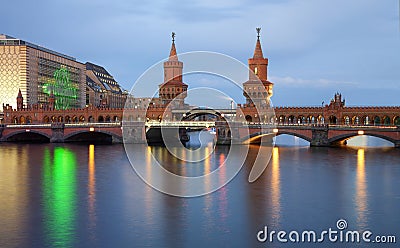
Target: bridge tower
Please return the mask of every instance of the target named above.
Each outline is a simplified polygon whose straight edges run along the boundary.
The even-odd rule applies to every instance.
[[[182,78],[183,62],[179,61],[178,58],[175,46],[175,34],[176,33],[172,32],[172,44],[168,60],[164,62],[164,80],[163,84],[159,85],[159,98],[163,104],[169,104],[174,99],[174,103],[172,107],[180,107],[184,106],[184,99],[186,98],[188,85],[182,82]]]
[[[248,59],[249,73],[249,80],[243,84],[244,90],[243,94],[246,98],[246,104],[253,104],[261,106],[269,105],[269,101],[272,96],[273,92],[273,83],[268,80],[268,58],[264,58],[260,40],[260,34],[261,28],[256,28],[257,34],[257,39],[253,57]],[[263,86],[259,85],[261,80],[262,85]]]

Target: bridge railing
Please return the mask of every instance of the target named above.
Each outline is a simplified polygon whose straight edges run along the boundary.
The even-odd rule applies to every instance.
[[[343,125],[334,125],[330,124],[329,127],[330,128],[350,128],[367,129],[393,129],[400,128],[400,126],[396,126],[392,125],[388,126],[389,125]]]
[[[11,128],[51,128],[53,124],[54,125],[63,125],[66,127],[93,127],[91,126],[98,127],[104,127],[117,126],[121,126],[121,122],[108,122],[110,123],[104,122],[99,123],[95,122],[84,122],[82,123],[57,123],[37,124],[4,124],[4,127]]]
[[[238,122],[244,126],[253,127],[274,127],[278,128],[293,127],[293,128],[298,127],[323,128],[330,128],[334,129],[339,128],[364,129],[399,129],[400,126],[396,126],[392,125],[389,126],[385,125],[363,125],[329,124],[295,123],[291,124],[285,123],[269,123],[249,122],[251,123],[243,122]],[[123,122],[119,121],[117,122],[91,122],[69,123],[56,123],[34,124],[1,124],[2,127],[13,128],[51,128],[52,125],[63,125],[66,127],[110,127],[121,126]],[[216,126],[216,122],[212,121],[160,121],[162,122],[154,121],[143,122],[148,127],[155,126],[159,127],[164,126],[178,127],[176,126],[200,127],[212,127]],[[123,123],[129,123],[128,121]]]
[[[89,126],[104,127],[117,126],[121,126],[121,122],[87,122],[83,123],[66,123],[65,126],[68,127],[85,127]]]
[[[5,124],[4,127],[11,128],[50,128],[51,126],[51,124]]]
[[[339,128],[367,128],[365,129],[372,128],[385,128],[387,129],[400,128],[400,126],[390,125],[366,125],[346,124],[329,124],[309,123],[261,123],[251,122],[246,125],[252,126],[263,125],[272,125],[278,127],[318,127]]]
[[[182,126],[195,127],[211,127],[215,126],[215,122],[211,121],[164,121],[160,122],[156,121],[150,121],[145,123],[145,125],[148,127],[160,127],[164,126],[169,127],[167,126],[176,127]]]

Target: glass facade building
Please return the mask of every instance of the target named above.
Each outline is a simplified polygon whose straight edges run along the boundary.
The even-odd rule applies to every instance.
[[[16,96],[21,89],[25,107],[37,104],[40,105],[46,105],[51,94],[55,96],[55,109],[84,108],[86,101],[86,96],[85,92],[86,84],[85,65],[79,62],[74,58],[51,50],[28,42],[5,35],[0,34],[0,103],[10,105],[16,109]]]

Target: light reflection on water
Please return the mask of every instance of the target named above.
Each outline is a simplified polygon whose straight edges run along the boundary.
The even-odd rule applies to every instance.
[[[51,151],[47,148],[44,151],[42,185],[43,197],[43,209],[44,219],[46,238],[46,243],[48,246],[67,247],[73,246],[76,224],[76,161],[75,152],[67,148],[61,147],[57,147]]]
[[[16,146],[12,146],[7,149],[1,149],[0,156],[0,213],[1,223],[0,230],[4,230],[7,232],[0,232],[0,240],[12,240],[14,245],[17,247],[21,247],[27,244],[19,238],[21,233],[25,233],[28,225],[27,216],[28,215],[27,211],[29,207],[29,186],[28,155],[27,150]],[[12,232],[8,232],[7,230],[12,230]]]
[[[273,150],[271,167],[272,165],[271,174],[271,191],[272,207],[271,205],[272,211],[272,217],[275,224],[279,223],[280,219],[280,178],[279,157],[279,148],[274,146]]]
[[[88,209],[89,221],[88,226],[90,230],[94,230],[95,229],[96,221],[96,211],[95,207],[96,201],[96,186],[95,165],[95,147],[92,143],[89,147],[88,169]],[[92,232],[90,235],[93,240],[95,236],[96,235]]]
[[[235,247],[264,247],[268,244],[256,243],[255,235],[262,226],[267,225],[272,229],[321,229],[333,227],[339,218],[346,218],[352,230],[370,229],[378,233],[399,234],[400,216],[396,215],[400,206],[400,193],[398,189],[398,181],[400,177],[400,158],[398,148],[335,148],[275,147],[268,167],[260,179],[250,185],[247,181],[249,171],[259,148],[252,145],[248,160],[236,178],[226,186],[209,195],[189,199],[167,196],[146,185],[133,171],[120,145],[104,146],[63,144],[25,145],[1,144],[0,149],[0,211],[2,223],[0,227],[0,239],[3,247],[69,247],[73,246],[88,247],[178,247],[230,246]],[[144,161],[133,161],[143,166],[147,178],[151,178],[153,167],[149,156],[155,156],[170,162],[164,165],[171,171],[185,175],[208,174],[222,165],[218,180],[224,181],[226,177],[224,162],[229,151],[228,147],[219,147],[204,161],[190,165],[169,157],[168,151],[162,147],[146,147],[138,145],[133,148],[138,152],[148,154]],[[210,187],[211,182],[205,181],[204,188]],[[209,154],[209,150],[198,150],[203,154]],[[267,247],[282,247],[276,243]],[[305,243],[297,247],[311,247]],[[184,151],[177,151],[184,157]],[[190,156],[199,156],[192,152]]]
[[[368,213],[367,198],[368,198],[367,193],[368,192],[367,187],[365,167],[365,149],[361,148],[357,150],[357,166],[356,181],[355,179],[356,185],[356,196],[355,198],[357,214],[357,219],[358,225],[360,229],[364,230],[368,228],[367,223],[367,218],[366,214]]]

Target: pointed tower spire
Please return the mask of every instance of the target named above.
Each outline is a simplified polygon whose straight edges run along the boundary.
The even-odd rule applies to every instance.
[[[53,91],[52,92],[51,90],[50,95],[48,99],[48,102],[50,109],[54,109],[55,105],[55,97]]]
[[[23,108],[23,98],[20,88],[16,99],[17,101],[17,110],[22,110]]]
[[[260,41],[260,34],[261,28],[257,27],[259,28],[256,28],[257,34],[257,39],[256,46],[254,52],[253,58],[264,58],[263,55],[263,54]]]
[[[172,44],[169,57],[169,61],[178,61],[178,60],[175,44],[175,34],[176,36],[175,32],[172,32]]]
[[[22,94],[20,88],[17,96],[17,98],[22,98]]]
[[[169,103],[174,99],[174,105],[182,107],[184,104],[184,99],[185,99],[188,86],[187,84],[183,83],[182,73],[183,71],[183,62],[179,61],[178,58],[175,46],[175,34],[176,33],[172,32],[172,44],[168,60],[164,62],[164,83],[159,86],[159,96],[163,104]]]
[[[246,104],[253,104],[262,106],[271,104],[268,102],[272,96],[273,92],[273,83],[268,80],[268,58],[264,58],[261,46],[260,38],[260,34],[261,28],[256,28],[257,34],[257,40],[255,49],[253,57],[248,59],[249,73],[249,80],[244,83],[244,93],[243,93],[246,98]],[[264,87],[259,87],[262,85]]]

